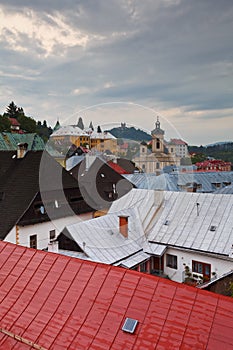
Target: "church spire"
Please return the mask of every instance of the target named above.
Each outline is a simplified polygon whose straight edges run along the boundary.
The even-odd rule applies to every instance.
[[[155,124],[156,125],[156,129],[160,129],[160,125],[159,116],[157,116],[157,120]]]
[[[161,129],[160,125],[159,116],[157,116],[157,120],[155,124],[155,128],[156,129],[152,130],[151,134],[154,135],[164,135],[164,130]]]

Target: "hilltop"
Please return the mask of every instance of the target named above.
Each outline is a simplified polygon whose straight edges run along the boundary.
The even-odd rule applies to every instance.
[[[138,129],[137,129],[134,127],[127,127],[125,123],[121,123],[121,125],[120,127],[116,127],[109,130],[108,130],[111,134],[117,138],[130,139],[130,140],[139,141],[150,141],[151,139],[151,135],[142,130]]]

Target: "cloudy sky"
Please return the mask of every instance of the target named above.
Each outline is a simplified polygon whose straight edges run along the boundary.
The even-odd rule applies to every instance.
[[[47,120],[50,126],[54,126],[58,118],[63,125],[76,123],[79,116],[83,117],[84,123],[88,126],[92,119],[94,125],[101,124],[107,127],[116,123],[124,122],[149,131],[153,129],[156,116],[160,115],[161,125],[166,131],[166,139],[180,136],[191,144],[206,144],[218,141],[232,141],[233,115],[233,0],[89,0],[42,0],[38,1],[20,0],[0,1],[0,113],[4,112],[8,104],[13,100],[17,106],[24,108],[25,114],[39,120]]]

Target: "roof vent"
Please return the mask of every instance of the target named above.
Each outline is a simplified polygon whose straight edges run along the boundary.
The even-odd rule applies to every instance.
[[[169,220],[165,220],[164,225],[168,226],[169,224]]]
[[[215,226],[210,226],[210,231],[214,232],[214,230],[215,232],[217,227]]]
[[[134,333],[136,327],[138,322],[138,320],[133,319],[129,318],[126,318],[126,319],[122,328],[123,331],[131,333]]]

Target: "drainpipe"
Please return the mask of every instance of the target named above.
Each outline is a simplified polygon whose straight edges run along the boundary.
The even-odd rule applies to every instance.
[[[18,246],[19,242],[19,228],[17,224],[16,226],[16,243]]]

